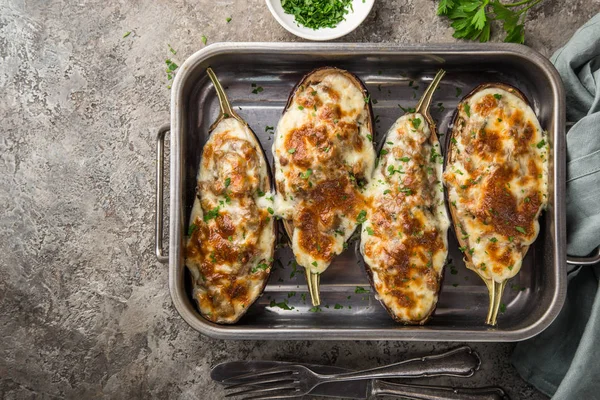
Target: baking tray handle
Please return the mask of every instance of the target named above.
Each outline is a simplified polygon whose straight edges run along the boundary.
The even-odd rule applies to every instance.
[[[567,264],[572,265],[582,265],[586,266],[593,265],[600,263],[600,248],[599,246],[596,250],[595,255],[588,257],[577,257],[567,256]]]
[[[155,225],[155,253],[158,261],[162,263],[167,263],[169,259],[168,255],[165,255],[163,251],[163,195],[164,189],[163,185],[164,175],[164,143],[167,132],[170,132],[170,124],[167,124],[160,127],[157,136],[157,147],[156,172],[155,215],[156,220]]]

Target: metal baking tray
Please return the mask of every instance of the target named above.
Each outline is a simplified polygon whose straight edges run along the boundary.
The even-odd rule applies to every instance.
[[[169,286],[174,305],[185,321],[198,331],[211,337],[231,339],[342,340],[518,341],[537,335],[552,322],[562,307],[566,292],[565,170],[565,99],[560,76],[547,59],[528,47],[512,44],[450,44],[428,45],[273,43],[222,43],[208,46],[187,59],[178,72],[172,88],[170,138],[170,203]],[[527,254],[521,272],[508,283],[503,299],[505,308],[495,328],[484,325],[488,304],[488,295],[484,283],[472,272],[466,269],[451,229],[449,233],[449,255],[451,267],[446,268],[437,310],[426,326],[405,326],[395,323],[375,298],[364,271],[357,261],[357,246],[352,244],[333,263],[321,278],[322,311],[313,312],[301,267],[294,273],[291,250],[287,247],[277,248],[275,266],[264,293],[237,324],[229,326],[215,325],[201,317],[191,297],[190,276],[184,265],[184,241],[195,190],[198,165],[209,127],[218,114],[218,97],[204,70],[209,66],[215,70],[236,110],[258,135],[271,163],[272,134],[266,131],[266,126],[276,126],[291,89],[304,74],[319,66],[335,66],[354,72],[365,82],[373,100],[378,140],[403,112],[399,107],[413,107],[439,67],[448,71],[435,95],[432,113],[443,135],[461,97],[482,82],[503,82],[516,86],[527,96],[543,127],[548,130],[551,156],[548,209],[542,214],[540,235]],[[167,259],[162,254],[162,168],[163,140],[170,127],[164,127],[159,135],[157,203],[157,254],[162,262]],[[294,309],[290,311],[268,306],[273,299],[278,303],[285,299]],[[252,93],[255,86],[264,88],[261,93]],[[357,287],[367,289],[369,293],[357,293]]]

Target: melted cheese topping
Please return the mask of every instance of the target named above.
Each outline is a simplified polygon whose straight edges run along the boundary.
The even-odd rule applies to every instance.
[[[186,249],[186,264],[193,276],[194,296],[204,317],[216,323],[232,323],[237,321],[261,293],[270,272],[274,247],[274,221],[271,217],[273,197],[270,193],[266,162],[261,149],[247,126],[234,118],[226,118],[218,124],[204,147],[198,176],[197,193],[190,219],[189,237]]]
[[[430,128],[422,115],[417,113],[401,116],[388,132],[374,176],[366,191],[367,201],[372,204],[367,220],[363,225],[361,235],[361,252],[372,275],[372,281],[380,299],[396,320],[407,323],[424,322],[434,309],[437,301],[442,271],[447,255],[447,233],[449,221],[444,204],[443,186],[441,182],[443,160],[437,138],[431,136]]]
[[[548,149],[544,134],[532,109],[522,100],[510,92],[496,88],[488,88],[478,92],[465,103],[461,103],[452,139],[453,150],[443,177],[448,188],[450,207],[454,208],[457,230],[466,258],[467,267],[474,270],[485,279],[491,279],[501,282],[517,274],[530,244],[535,240],[539,231],[538,216],[547,203]]]
[[[321,273],[328,267],[334,256],[343,251],[345,242],[350,236],[366,211],[359,187],[369,181],[373,169],[375,154],[368,125],[368,108],[362,91],[348,78],[340,73],[327,74],[322,81],[298,88],[290,104],[278,124],[273,148],[277,189],[276,213],[293,225],[292,248],[298,264],[316,273]]]

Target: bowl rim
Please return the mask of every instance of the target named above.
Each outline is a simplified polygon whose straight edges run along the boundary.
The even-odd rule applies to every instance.
[[[312,34],[308,34],[296,28],[295,25],[290,25],[279,16],[274,7],[273,1],[281,1],[279,0],[265,0],[268,8],[274,18],[284,29],[298,37],[309,40],[318,41],[322,41],[333,40],[344,36],[350,33],[363,23],[370,13],[373,7],[375,0],[366,0],[367,7],[364,15],[355,14],[359,17],[345,29],[338,29],[339,25],[332,29],[332,33],[327,35]],[[314,32],[319,32],[319,30],[315,30]]]

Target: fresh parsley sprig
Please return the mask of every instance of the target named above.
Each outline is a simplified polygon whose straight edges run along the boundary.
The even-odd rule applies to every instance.
[[[454,30],[453,37],[486,42],[490,39],[491,29],[491,21],[500,21],[506,34],[504,42],[524,43],[524,24],[527,11],[544,0],[521,0],[514,3],[502,3],[498,0],[441,0],[438,6],[437,14],[448,17]]]

